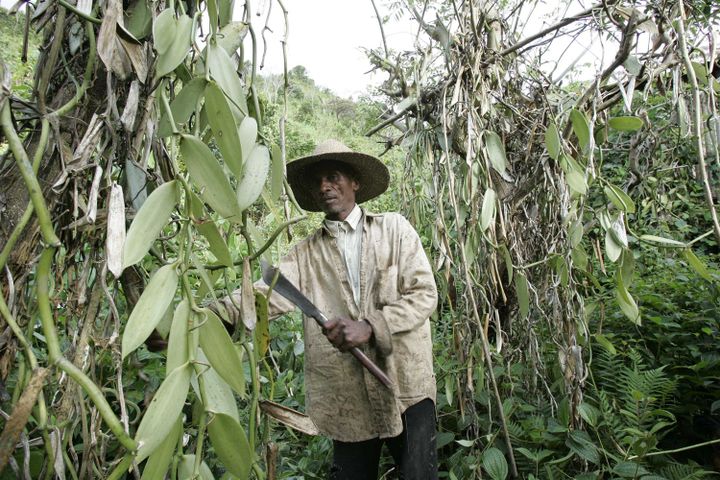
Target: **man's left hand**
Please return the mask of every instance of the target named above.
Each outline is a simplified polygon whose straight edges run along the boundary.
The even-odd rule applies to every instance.
[[[368,322],[362,320],[358,321],[347,318],[335,318],[326,322],[323,327],[323,331],[331,343],[342,352],[347,351],[354,347],[359,347],[369,342],[372,337],[373,332],[371,327]]]

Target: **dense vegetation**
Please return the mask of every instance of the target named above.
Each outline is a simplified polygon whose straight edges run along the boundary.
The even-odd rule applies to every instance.
[[[717,22],[718,9],[712,3],[691,2],[683,9],[650,3],[598,7],[575,22],[630,43],[651,23],[668,37],[652,52],[619,48],[614,69],[595,83],[550,81],[540,68],[533,43],[516,55],[522,39],[506,33],[521,18],[522,8],[499,12],[468,2],[462,5],[427,2],[421,13],[412,2],[388,2],[390,19],[412,12],[423,35],[416,52],[394,52],[391,45],[368,53],[389,80],[371,96],[352,102],[316,85],[301,66],[279,76],[259,76],[240,40],[252,33],[228,14],[232,1],[169,3],[164,11],[151,2],[106,2],[87,11],[42,3],[31,22],[43,35],[30,40],[45,45],[34,81],[27,77],[32,68],[5,54],[2,97],[3,135],[0,147],[3,192],[2,265],[4,270],[0,372],[5,423],[0,445],[5,477],[51,478],[54,471],[69,478],[238,478],[325,478],[331,450],[329,440],[299,433],[258,412],[263,399],[303,411],[303,343],[298,313],[268,323],[262,295],[244,313],[245,328],[226,328],[203,304],[238,287],[249,299],[260,256],[273,261],[321,220],[297,209],[283,179],[285,161],[310,152],[317,141],[334,136],[357,149],[383,155],[395,180],[390,191],[367,206],[373,210],[400,210],[414,223],[435,266],[442,299],[434,322],[441,470],[443,478],[624,478],[659,479],[710,478],[720,467],[719,235],[712,201],[720,173],[713,60],[702,63],[703,34]],[[24,17],[0,15],[0,35],[11,54],[21,51]],[[191,18],[208,18],[207,43],[191,44]],[[688,39],[694,46],[690,71],[682,60]],[[243,366],[228,370],[217,352]],[[557,27],[554,39],[560,42],[568,33]],[[154,28],[176,43],[158,41]],[[661,70],[659,58],[675,59]]]

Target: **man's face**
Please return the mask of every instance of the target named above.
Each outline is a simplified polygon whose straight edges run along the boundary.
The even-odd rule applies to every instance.
[[[359,182],[346,173],[342,167],[335,162],[324,162],[317,165],[310,176],[313,182],[312,195],[328,219],[333,220],[343,220],[347,217],[354,207],[355,203],[355,195],[359,187]]]

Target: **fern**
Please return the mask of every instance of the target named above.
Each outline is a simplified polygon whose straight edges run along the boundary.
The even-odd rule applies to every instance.
[[[700,468],[695,464],[672,464],[660,469],[660,474],[669,480],[698,480],[708,478],[714,475],[712,472],[706,471]]]

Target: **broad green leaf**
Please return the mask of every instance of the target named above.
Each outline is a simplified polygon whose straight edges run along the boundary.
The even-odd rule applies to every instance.
[[[237,21],[224,24],[216,36],[217,44],[225,50],[230,56],[234,55],[242,43],[249,30],[248,24],[241,21]],[[225,0],[219,0],[222,10],[222,4],[228,2]]]
[[[209,82],[205,90],[205,108],[208,115],[208,119],[216,141],[225,163],[237,178],[242,170],[242,149],[238,132],[238,127],[224,93],[214,82]]]
[[[654,235],[642,235],[638,238],[641,240],[650,242],[658,244],[661,246],[679,248],[683,248],[687,247],[687,244],[682,242]]]
[[[496,203],[497,197],[495,192],[492,188],[488,188],[485,193],[482,206],[481,213],[481,227],[483,231],[487,230],[494,221],[496,212]]]
[[[253,458],[245,431],[236,420],[229,416],[219,413],[213,416],[207,427],[211,442],[218,457],[221,461],[226,469],[241,480],[246,480],[248,477]]]
[[[209,244],[210,251],[222,265],[224,265],[229,268],[233,268],[234,265],[231,254],[224,239],[216,225],[212,220],[208,219],[195,224],[195,226],[200,233],[205,237]]]
[[[186,84],[183,87],[170,104],[170,109],[174,120],[178,128],[187,123],[196,109],[198,102],[202,98],[207,82],[204,78],[196,77]],[[169,120],[163,111],[163,115],[160,119],[158,127],[158,135],[161,137],[166,137],[172,134],[172,128]]]
[[[597,342],[607,351],[612,355],[615,355],[617,352],[614,346],[607,337],[600,333],[594,335]]]
[[[232,187],[222,168],[210,149],[197,137],[190,135],[182,135],[180,146],[180,152],[184,160],[191,179],[201,189],[201,197],[220,215],[233,221],[239,221],[241,212],[238,207]]]
[[[588,186],[583,174],[575,170],[570,170],[566,175],[566,179],[570,189],[579,194],[584,195],[587,193]]]
[[[162,53],[158,53],[156,65],[156,77],[159,78],[173,71],[178,65],[182,63],[186,56],[191,42],[191,35],[193,20],[189,17],[185,15],[181,15],[175,22],[175,29],[171,45]],[[158,37],[154,37],[157,43]],[[165,46],[163,39],[163,46]]]
[[[162,185],[153,191],[137,213],[126,235],[123,254],[123,268],[136,264],[146,255],[153,243],[167,223],[171,214],[177,203],[176,181],[174,180]]]
[[[218,28],[218,7],[217,0],[206,0],[206,4],[209,20],[210,33],[214,36]]]
[[[135,461],[140,462],[154,452],[175,426],[175,422],[168,420],[179,418],[188,393],[192,368],[188,362],[172,371],[163,382],[153,398],[142,419],[137,431],[135,438],[139,445]]]
[[[557,127],[554,123],[550,123],[546,130],[545,137],[545,143],[548,153],[553,160],[558,160],[561,152],[561,141]]]
[[[231,339],[225,327],[222,322],[213,312],[208,309],[203,309],[203,312],[206,316],[200,329],[200,344],[210,363],[217,372],[239,395],[244,396],[245,392],[245,385],[242,364],[240,357],[238,356]]]
[[[586,150],[590,144],[591,134],[590,125],[586,115],[578,110],[574,109],[570,111],[570,118],[573,130],[578,139],[581,149]]]
[[[521,318],[527,318],[530,308],[530,297],[528,284],[526,276],[523,272],[517,272],[515,276],[515,284]]]
[[[493,480],[503,480],[507,478],[508,474],[508,465],[504,456],[500,450],[494,447],[492,447],[483,452],[482,463],[485,470]]]
[[[164,480],[169,466],[178,443],[179,438],[183,431],[182,424],[182,418],[178,417],[177,421],[173,422],[173,427],[170,432],[156,449],[149,457],[142,472],[141,480]]]
[[[578,219],[571,224],[568,234],[569,242],[571,248],[575,248],[582,240],[584,232],[584,227],[581,220]]]
[[[148,337],[164,314],[174,297],[178,281],[175,263],[161,267],[154,273],[128,318],[122,338],[122,358],[126,359],[127,355],[140,346]]]
[[[685,259],[688,263],[701,277],[710,282],[713,282],[713,278],[707,268],[704,262],[700,260],[690,248],[686,248],[688,249],[683,250],[683,255]]]
[[[203,365],[200,367],[203,381],[199,383],[202,387],[202,397],[203,405],[206,411],[214,413],[221,413],[229,416],[239,422],[239,415],[236,401],[231,388],[219,375],[215,369],[208,365]],[[202,364],[209,364],[207,358],[202,349],[198,349],[198,361]]]
[[[624,214],[620,213],[615,219],[610,226],[607,233],[610,233],[612,238],[616,244],[626,248],[628,247],[628,243],[624,220]]]
[[[626,461],[621,461],[613,467],[612,472],[617,475],[624,478],[637,478],[648,473],[649,473],[643,466],[637,463]]]
[[[224,28],[229,23],[232,18],[232,14],[233,10],[234,0],[218,0],[219,20],[219,25],[221,28],[221,33],[225,33]],[[247,25],[245,30],[247,32]],[[241,22],[234,22],[237,23],[243,23]]]
[[[140,40],[146,37],[151,32],[153,25],[153,20],[151,12],[146,1],[138,0],[127,10],[127,14],[125,22],[125,27],[136,39]]]
[[[509,251],[505,245],[501,243],[500,249],[503,256],[506,267],[508,277],[507,281],[508,283],[513,281],[514,269],[511,256]]]
[[[183,455],[178,466],[178,480],[215,480],[212,472],[208,466],[204,461],[201,461],[199,472],[199,477],[193,478],[193,473],[195,461],[195,455]]]
[[[643,120],[638,117],[632,116],[621,116],[617,117],[609,118],[608,124],[610,128],[621,131],[634,131],[642,128],[644,124]]]
[[[237,189],[237,204],[240,210],[244,210],[254,203],[260,195],[268,175],[270,163],[269,150],[263,145],[257,144],[251,152],[243,168],[243,175],[238,184]]]
[[[497,133],[486,130],[483,134],[485,145],[490,162],[494,169],[500,173],[504,173],[506,168],[507,163],[505,150],[502,139]]]
[[[255,292],[255,298],[257,319],[257,323],[254,332],[254,342],[255,350],[259,358],[263,358],[267,352],[270,340],[269,327],[269,315],[267,298],[261,292]]]
[[[620,272],[616,272],[616,299],[624,315],[632,322],[637,325],[641,324],[640,314],[639,309],[634,299],[625,286],[623,276]]]
[[[211,40],[207,48],[207,62],[210,75],[217,83],[224,92],[231,103],[231,108],[238,110],[234,112],[237,121],[248,114],[245,96],[245,92],[239,77],[234,63],[226,51],[215,42]],[[238,115],[239,111],[243,115]]]
[[[153,25],[153,40],[155,49],[159,56],[163,54],[171,47],[177,28],[177,22],[172,8],[167,8],[158,15]]]
[[[592,442],[588,434],[583,431],[571,431],[566,441],[566,445],[575,453],[583,459],[596,464],[600,461],[600,455],[596,446]]]
[[[166,367],[166,375],[167,375],[181,365],[189,361],[188,342],[188,327],[190,319],[190,308],[188,299],[184,298],[177,306],[174,313],[171,327],[168,339],[168,345]]]
[[[258,127],[257,122],[254,117],[247,116],[241,121],[239,128],[239,136],[241,141],[243,165],[246,163],[256,143],[258,132]]]
[[[604,191],[608,200],[612,202],[619,210],[629,213],[635,213],[635,205],[631,198],[623,191],[619,188],[611,184],[609,184],[604,187]]]
[[[271,197],[273,201],[277,201],[281,195],[285,176],[285,164],[282,157],[282,153],[280,147],[277,145],[273,145],[271,159],[272,159],[271,176]]]
[[[578,411],[581,416],[590,426],[595,427],[597,426],[598,419],[601,413],[599,410],[586,402],[582,402],[578,407]]]
[[[605,250],[608,258],[611,262],[615,262],[620,256],[622,252],[623,247],[616,242],[608,229],[605,236]]]

